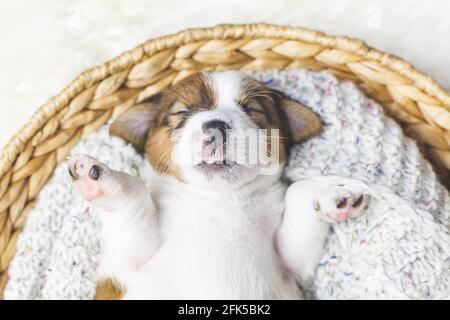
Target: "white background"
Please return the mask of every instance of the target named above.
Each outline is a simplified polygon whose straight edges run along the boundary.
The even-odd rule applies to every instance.
[[[203,27],[223,23],[240,23],[263,22],[307,27],[335,35],[346,35],[360,38],[375,48],[399,55],[433,77],[445,87],[450,89],[450,1],[442,0],[296,0],[141,0],[0,0],[0,146],[4,145],[46,99],[57,93],[80,72],[87,68],[111,58],[123,51],[129,49],[150,38],[175,32],[188,27]]]

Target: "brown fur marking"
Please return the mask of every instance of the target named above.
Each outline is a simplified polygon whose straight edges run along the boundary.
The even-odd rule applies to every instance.
[[[242,91],[236,99],[237,104],[244,109],[260,128],[268,129],[268,153],[271,149],[270,129],[279,129],[279,161],[284,163],[287,157],[287,153],[292,143],[297,143],[318,133],[321,128],[321,122],[318,116],[313,112],[298,102],[288,98],[285,94],[264,85],[252,78],[244,78],[242,86]],[[297,118],[297,123],[292,120]]]
[[[109,278],[103,278],[105,279],[101,279],[97,282],[95,295],[94,298],[96,300],[119,300],[123,298],[125,294],[125,293],[124,289],[113,279]]]

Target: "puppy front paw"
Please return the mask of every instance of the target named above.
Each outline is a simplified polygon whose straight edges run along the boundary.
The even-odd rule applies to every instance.
[[[89,201],[100,198],[105,195],[113,194],[117,189],[114,182],[110,180],[111,170],[104,164],[89,156],[81,154],[75,154],[67,158],[68,164],[68,172],[72,179],[72,183],[76,191],[78,191],[85,200]]]
[[[332,187],[328,190],[326,190],[314,199],[313,204],[314,209],[319,218],[328,222],[341,222],[353,217],[356,217],[360,215],[368,208],[370,200],[370,196],[366,194],[353,191],[348,191],[337,186],[338,187]]]

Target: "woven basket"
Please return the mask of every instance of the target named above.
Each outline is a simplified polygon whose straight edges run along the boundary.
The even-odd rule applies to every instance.
[[[450,94],[430,78],[395,56],[369,48],[362,41],[345,37],[335,37],[311,30],[262,24],[244,25],[222,25],[212,28],[186,30],[173,35],[151,40],[105,63],[84,72],[73,81],[58,95],[50,99],[34,114],[29,122],[13,137],[0,153],[0,298],[8,278],[6,270],[14,255],[17,240],[28,214],[35,204],[36,198],[56,167],[69,153],[75,143],[104,124],[109,118],[114,117],[133,105],[187,76],[203,70],[221,70],[230,69],[251,70],[301,68],[316,70],[327,70],[341,78],[352,80],[368,95],[380,102],[391,116],[401,123],[406,133],[419,141],[446,183],[450,167]]]

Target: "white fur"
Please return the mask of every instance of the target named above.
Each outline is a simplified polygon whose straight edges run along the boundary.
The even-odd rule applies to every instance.
[[[101,207],[100,216],[102,227],[102,254],[98,272],[100,277],[103,275],[107,275],[116,279],[121,283],[127,283],[131,271],[139,270],[141,266],[147,262],[154,254],[160,244],[160,225],[156,209],[153,203],[151,193],[144,184],[138,179],[125,173],[119,172],[114,173],[119,176],[121,184],[125,183],[129,186],[126,191],[116,194],[102,204],[94,203],[97,207]]]
[[[335,184],[331,189],[326,182],[297,182],[289,188],[280,180],[280,171],[270,175],[261,175],[258,165],[246,165],[230,170],[226,176],[216,173],[211,177],[199,172],[187,154],[191,152],[192,144],[201,144],[200,140],[192,139],[196,130],[201,130],[203,123],[215,119],[226,121],[233,130],[255,128],[255,124],[234,103],[234,97],[238,94],[242,76],[234,72],[212,74],[218,97],[218,105],[215,109],[198,113],[190,118],[179,134],[180,138],[173,151],[175,160],[186,182],[181,182],[171,176],[155,176],[150,190],[135,178],[123,173],[104,169],[99,184],[109,190],[114,182],[123,187],[119,193],[94,200],[93,204],[103,211],[101,215],[103,226],[103,255],[99,277],[113,277],[124,285],[127,293],[124,299],[297,299],[302,297],[295,278],[307,279],[312,275],[321,255],[329,224],[313,211],[314,200],[322,204],[324,217],[335,209],[332,205],[338,196],[350,191]]]
[[[156,200],[161,209],[163,245],[147,265],[142,273],[130,281],[127,298],[156,298],[226,299],[261,299],[300,298],[300,293],[292,277],[283,280],[282,266],[274,249],[274,235],[281,217],[284,190],[284,186],[276,180],[261,191],[259,184],[246,186],[242,193],[226,192],[220,190],[209,190],[183,184],[167,176],[162,186],[160,195]]]
[[[212,73],[211,76],[214,86],[218,101],[217,104],[217,109],[228,109],[235,110],[237,105],[234,98],[239,94],[242,88],[241,83],[244,77],[244,74],[231,71],[227,71],[221,72]]]
[[[304,281],[311,281],[314,275],[317,264],[323,252],[323,246],[330,227],[330,223],[334,222],[328,215],[341,211],[336,206],[336,200],[344,196],[351,200],[352,195],[364,195],[364,201],[359,208],[351,210],[351,216],[355,217],[361,214],[365,210],[368,203],[367,190],[356,181],[349,179],[324,176],[322,181],[307,179],[298,181],[291,185],[286,192],[285,201],[286,206],[283,221],[277,233],[277,243],[278,249],[287,267],[294,272]],[[315,203],[320,206],[319,210],[314,208]]]

